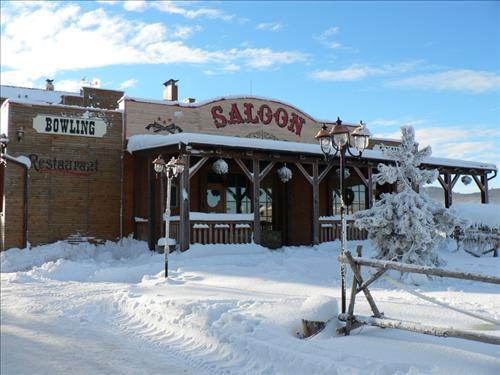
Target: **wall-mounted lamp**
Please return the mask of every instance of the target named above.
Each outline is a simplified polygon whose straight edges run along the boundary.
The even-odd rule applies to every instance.
[[[23,128],[24,127],[19,127],[21,128],[16,129],[15,133],[16,135],[17,141],[20,142],[23,140],[25,132]]]

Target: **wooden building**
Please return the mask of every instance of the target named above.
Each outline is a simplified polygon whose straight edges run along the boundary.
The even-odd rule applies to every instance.
[[[163,101],[124,97],[120,102],[120,107],[124,112],[125,130],[129,153],[125,153],[125,180],[127,184],[124,191],[125,233],[134,232],[137,237],[148,241],[152,250],[163,231],[164,185],[151,168],[152,162],[160,153],[167,160],[171,157],[181,155],[188,167],[175,183],[173,202],[173,215],[170,232],[182,249],[187,249],[191,243],[236,243],[254,241],[270,247],[315,244],[340,238],[339,172],[338,159],[327,163],[314,137],[325,121],[319,121],[294,106],[271,99],[252,96],[229,96],[197,103],[192,98],[182,103],[177,100],[175,81],[165,82],[166,94]],[[347,165],[350,176],[345,180],[353,198],[348,214],[370,207],[382,192],[391,192],[395,186],[378,186],[373,183],[372,176],[380,162],[389,162],[380,151],[380,145],[398,147],[398,142],[393,140],[371,139],[369,149],[364,152],[362,158],[348,158]],[[423,167],[439,169],[448,208],[452,202],[452,188],[462,175],[472,175],[482,192],[482,203],[488,203],[488,174],[496,170],[495,165],[429,157]],[[348,239],[363,239],[367,235],[355,228],[349,219],[348,224]],[[292,178],[285,182],[280,176],[284,167]],[[217,167],[219,163],[227,164],[227,171],[221,174]]]
[[[338,239],[340,235],[338,183],[338,160],[326,162],[314,137],[323,123],[292,105],[271,99],[253,96],[228,96],[197,103],[193,98],[179,103],[175,80],[165,82],[164,100],[150,100],[123,96],[123,92],[84,87],[79,94],[56,91],[48,84],[46,91],[2,86],[2,162],[0,168],[0,191],[3,196],[0,215],[2,249],[53,242],[77,235],[98,240],[113,240],[130,234],[147,241],[152,250],[164,232],[165,183],[153,172],[152,161],[161,153],[166,160],[180,155],[188,166],[180,177],[174,180],[170,234],[183,251],[192,243],[245,243],[253,241],[270,247],[311,244]],[[398,141],[371,138],[369,147],[360,158],[347,158],[348,175],[346,182],[353,198],[348,214],[367,208],[384,192],[392,191],[394,186],[376,186],[371,179],[379,162],[388,162],[379,149],[381,145],[397,147]],[[448,207],[452,204],[452,188],[461,176],[471,176],[482,191],[482,203],[488,203],[488,177],[497,167],[485,163],[429,158],[423,167],[439,169]],[[348,239],[361,239],[365,236],[348,221]]]

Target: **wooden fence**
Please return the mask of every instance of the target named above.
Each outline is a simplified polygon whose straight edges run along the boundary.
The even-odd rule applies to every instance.
[[[320,242],[328,242],[342,239],[341,238],[341,221],[337,219],[320,219]],[[358,229],[354,225],[354,220],[346,220],[347,225],[346,228],[347,229],[346,234],[348,241],[353,240],[367,240],[367,231]]]

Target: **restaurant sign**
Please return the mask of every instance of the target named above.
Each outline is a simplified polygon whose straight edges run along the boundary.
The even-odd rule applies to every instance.
[[[33,128],[39,133],[59,135],[84,136],[87,137],[103,137],[106,133],[107,127],[105,121],[99,118],[77,117],[59,117],[48,115],[38,114],[33,120]]]

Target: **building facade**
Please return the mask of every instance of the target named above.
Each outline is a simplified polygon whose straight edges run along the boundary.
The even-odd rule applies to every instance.
[[[3,248],[23,246],[23,241],[33,245],[65,239],[76,234],[101,240],[133,234],[137,238],[147,241],[152,250],[164,232],[165,181],[153,172],[152,161],[161,153],[165,159],[180,156],[188,167],[174,182],[171,201],[172,213],[170,233],[183,251],[192,243],[243,243],[253,241],[271,247],[312,244],[339,238],[339,160],[326,161],[314,137],[323,124],[334,124],[318,120],[292,105],[273,99],[251,96],[228,96],[197,103],[194,99],[178,102],[176,80],[165,82],[164,101],[128,97],[117,91],[85,88],[78,94],[48,91],[44,102],[29,97],[29,91],[7,87],[2,110],[2,131],[9,140],[4,151],[0,178],[3,198],[2,217]],[[382,193],[393,191],[393,185],[378,186],[373,183],[372,176],[380,162],[390,163],[379,150],[381,145],[397,147],[396,140],[372,139],[362,158],[347,158],[347,183],[350,199],[348,214],[370,207]],[[494,165],[445,159],[428,158],[422,167],[439,169],[447,207],[451,205],[452,188],[461,176],[472,176],[482,192],[482,203],[488,203],[487,181],[496,170]],[[365,236],[348,221],[348,239],[361,239]]]

